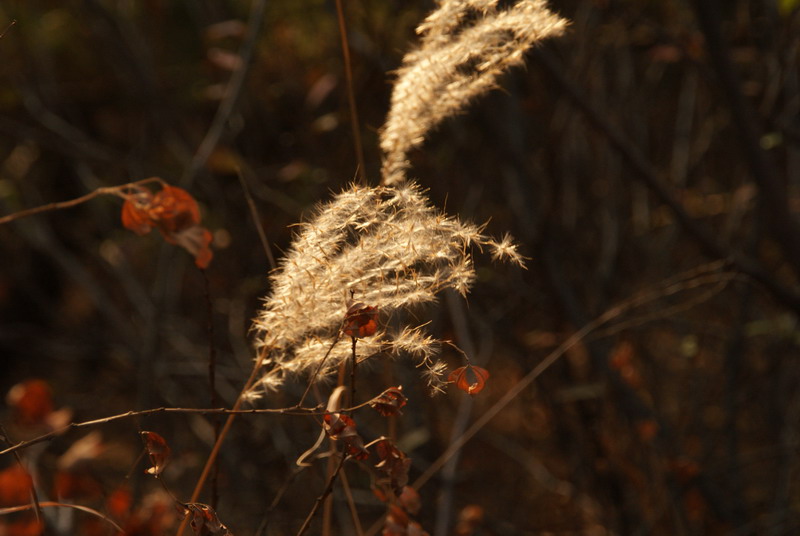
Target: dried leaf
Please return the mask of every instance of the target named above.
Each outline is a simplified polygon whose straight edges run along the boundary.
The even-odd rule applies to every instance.
[[[171,449],[163,437],[154,432],[146,431],[139,432],[143,439],[152,467],[146,470],[147,473],[157,476],[161,474],[169,460],[171,453]]]
[[[53,411],[53,403],[51,390],[47,382],[37,379],[31,379],[15,385],[8,391],[6,398],[7,405],[14,409],[14,421],[21,426],[31,426],[43,424]]]
[[[208,267],[213,256],[209,246],[213,238],[211,233],[202,226],[197,225],[170,235],[164,235],[165,240],[169,243],[177,245],[187,250],[191,255],[195,257],[195,263],[199,268],[204,269]]]
[[[364,460],[369,456],[369,452],[365,449],[363,440],[357,433],[355,423],[352,418],[347,415],[336,413],[328,413],[323,416],[323,426],[326,433],[334,440],[341,440],[345,445],[345,449],[346,453],[359,460]]]
[[[233,536],[229,529],[220,521],[216,512],[210,506],[200,503],[190,503],[184,505],[184,515],[191,515],[190,525],[196,536],[202,536],[220,534],[227,536]]]
[[[471,395],[477,394],[483,390],[485,383],[490,376],[489,372],[483,368],[471,365],[467,365],[456,369],[448,376],[448,381],[455,383],[457,387]]]
[[[18,506],[26,503],[30,501],[30,493],[32,489],[32,480],[30,475],[18,464],[14,464],[0,472],[0,507]]]
[[[407,529],[409,522],[408,514],[400,507],[396,505],[389,505],[382,534],[384,536],[405,536],[407,533]]]
[[[104,492],[102,485],[85,467],[74,471],[60,471],[56,473],[53,482],[53,494],[61,500],[69,499],[73,500],[77,499],[90,500],[101,498]]]
[[[148,190],[138,187],[134,193],[128,195],[122,207],[122,220],[123,226],[141,235],[146,234],[154,227],[158,229],[166,242],[182,247],[195,257],[195,262],[198,267],[207,268],[213,256],[209,246],[212,240],[212,235],[208,230],[200,225],[200,214],[197,202],[186,190],[165,184],[162,189],[154,195]]]
[[[187,191],[177,187],[165,185],[162,190],[156,193],[149,211],[150,218],[165,236],[179,232],[200,223],[199,207],[196,201]]]
[[[386,390],[380,395],[370,402],[370,406],[383,416],[387,417],[390,416],[402,415],[400,408],[406,405],[407,399],[402,391],[402,385],[396,387],[392,387]]]
[[[359,302],[356,302],[349,307],[345,315],[344,325],[342,329],[343,333],[351,337],[357,338],[361,338],[374,335],[377,330],[378,324],[377,325],[378,311],[376,307],[369,306]]]
[[[389,478],[389,484],[394,495],[400,496],[404,487],[408,481],[408,472],[412,461],[388,439],[384,439],[376,443],[376,451],[381,461],[375,467]]]
[[[405,485],[403,488],[398,498],[399,502],[407,512],[416,515],[421,508],[421,499],[417,491],[412,487]]]
[[[125,519],[129,514],[133,505],[133,497],[130,489],[126,486],[121,486],[110,494],[106,500],[106,507],[109,513],[112,516],[117,519]]]
[[[145,190],[126,199],[123,203],[121,217],[123,226],[139,235],[144,235],[150,232],[152,225],[147,209],[152,202],[152,195]]]
[[[428,534],[417,521],[410,521],[407,528],[407,533],[406,531],[407,536],[429,536],[429,532]]]

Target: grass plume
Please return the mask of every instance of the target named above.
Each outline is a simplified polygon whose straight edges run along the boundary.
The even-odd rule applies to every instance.
[[[438,293],[450,287],[465,296],[476,277],[471,252],[473,247],[490,249],[493,254],[508,257],[508,251],[514,251],[507,238],[499,243],[482,233],[482,228],[445,215],[429,204],[422,190],[412,182],[395,187],[365,187],[354,185],[318,208],[312,220],[300,225],[289,251],[272,277],[272,292],[255,322],[256,340],[272,367],[255,389],[261,390],[278,387],[286,375],[310,373],[322,366],[322,376],[335,370],[350,354],[349,345],[340,342],[339,333],[352,292],[357,300],[378,308],[384,320],[400,311],[435,301]],[[376,354],[409,355],[426,368],[430,385],[436,387],[444,368],[435,361],[439,343],[419,326],[404,328],[395,334],[382,330],[358,342],[362,360]],[[521,265],[522,257],[510,257]]]
[[[520,0],[507,9],[498,9],[498,0],[441,0],[438,8],[425,19],[416,30],[422,37],[419,49],[406,54],[396,80],[386,123],[381,132],[380,144],[385,156],[382,171],[383,184],[394,185],[406,180],[407,158],[409,151],[421,145],[430,131],[445,119],[457,113],[478,96],[493,88],[499,75],[510,67],[523,63],[525,51],[544,38],[561,35],[566,27],[567,21],[548,10],[544,0]]]

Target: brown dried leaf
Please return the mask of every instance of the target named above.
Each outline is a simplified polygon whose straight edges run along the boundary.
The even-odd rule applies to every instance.
[[[364,446],[363,439],[358,435],[355,423],[352,418],[347,415],[338,413],[328,413],[323,416],[323,426],[325,431],[332,439],[344,441],[346,453],[359,460],[364,460],[370,455]]]
[[[383,416],[387,417],[390,416],[402,415],[400,408],[406,405],[407,399],[402,391],[402,385],[396,387],[392,387],[386,390],[380,395],[370,402],[370,406]]]
[[[388,439],[384,439],[376,443],[376,452],[381,460],[375,467],[388,477],[392,493],[396,496],[400,496],[408,481],[408,472],[412,461]]]
[[[146,472],[155,476],[160,475],[168,462],[171,454],[171,449],[163,437],[154,432],[146,431],[140,432],[150,459],[152,466]]]
[[[196,536],[205,536],[219,534],[223,534],[223,536],[233,536],[229,529],[221,522],[213,508],[205,504],[199,503],[190,503],[184,505],[184,515],[191,515],[190,524],[193,531]]]

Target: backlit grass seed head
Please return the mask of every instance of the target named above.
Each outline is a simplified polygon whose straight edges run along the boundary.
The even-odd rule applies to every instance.
[[[567,24],[566,20],[549,11],[544,0],[520,0],[505,8],[498,8],[499,0],[440,0],[438,8],[416,29],[422,37],[419,49],[405,55],[394,86],[389,114],[380,135],[380,144],[385,156],[382,170],[383,184],[396,185],[406,179],[409,151],[421,145],[430,131],[445,119],[458,113],[476,98],[494,87],[499,76],[511,67],[523,63],[525,53],[533,44],[548,37],[563,34]]]
[[[312,374],[321,366],[321,376],[333,371],[351,355],[349,340],[341,331],[351,297],[378,310],[382,324],[399,311],[436,300],[437,294],[448,287],[465,295],[476,277],[470,251],[474,248],[512,249],[510,238],[498,243],[483,234],[481,227],[447,216],[430,205],[422,191],[412,182],[395,187],[351,187],[317,209],[310,221],[301,225],[279,269],[271,276],[272,290],[254,324],[257,345],[271,368],[260,384],[260,389],[277,388],[285,375]],[[407,327],[394,334],[381,330],[358,340],[359,361],[376,354],[407,355],[432,372],[429,377],[440,378],[441,366],[434,361],[440,344],[420,327]],[[521,257],[511,256],[511,260],[521,263]]]

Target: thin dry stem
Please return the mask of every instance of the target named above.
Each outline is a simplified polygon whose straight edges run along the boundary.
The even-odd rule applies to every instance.
[[[334,472],[330,475],[326,487],[323,491],[317,498],[312,509],[307,516],[296,536],[302,536],[308,529],[320,506],[332,491],[335,482],[342,468],[347,457],[344,453],[341,453],[339,462]]]
[[[38,504],[42,508],[68,508],[78,510],[87,513],[100,519],[110,524],[118,531],[123,534],[125,534],[124,530],[110,518],[98,511],[88,507],[79,505],[49,501],[45,501]],[[34,507],[31,505],[24,505],[14,507],[0,508],[0,515],[6,515],[18,512],[29,510]]]
[[[44,523],[44,518],[42,513],[41,506],[35,484],[31,478],[31,487],[30,491],[32,506],[36,515],[37,521]],[[30,477],[30,473],[25,466],[21,457],[18,451],[14,451],[14,456],[17,463],[22,470]],[[11,445],[11,441],[4,427],[0,424],[0,434],[4,443]]]
[[[358,164],[357,175],[363,185],[367,183],[364,153],[361,137],[359,120],[355,95],[352,71],[352,66],[344,14],[342,0],[336,0],[336,4],[337,18],[340,36],[346,81],[349,110],[355,148],[356,157]]]
[[[0,225],[5,224],[23,218],[46,212],[70,208],[81,204],[101,195],[113,195],[124,198],[127,196],[124,191],[151,182],[158,182],[164,184],[163,180],[157,177],[153,177],[117,186],[105,187],[99,188],[85,195],[78,198],[66,201],[51,203],[36,207],[15,212],[6,216],[0,217]]]

